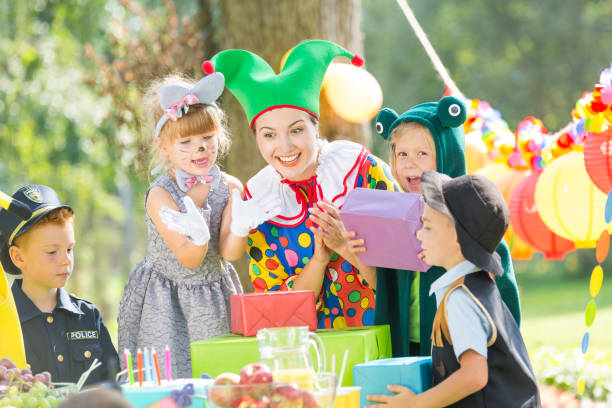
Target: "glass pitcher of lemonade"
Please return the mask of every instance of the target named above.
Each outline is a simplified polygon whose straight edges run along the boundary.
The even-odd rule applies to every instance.
[[[317,372],[326,371],[326,357],[323,343],[318,335],[309,331],[307,325],[298,327],[284,327],[264,329],[259,330],[257,334],[260,353],[260,361],[268,365],[271,369],[275,381],[288,382],[294,381],[301,385],[314,380],[315,372],[312,359],[309,350],[310,345],[314,347],[317,363]]]

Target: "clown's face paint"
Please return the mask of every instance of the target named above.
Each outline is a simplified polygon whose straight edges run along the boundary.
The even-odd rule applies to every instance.
[[[432,136],[427,128],[421,125],[412,122],[410,125],[402,129],[398,135],[394,137],[394,142],[393,163],[397,180],[406,192],[417,193],[422,194],[422,190],[420,180],[422,173],[429,170],[437,170],[436,159],[436,154]]]
[[[319,150],[317,142],[318,136],[318,125],[314,124],[309,114],[300,110],[291,108],[279,108],[267,112],[258,117],[255,123],[255,136],[257,145],[264,160],[286,179],[293,181],[305,180],[315,175]]]

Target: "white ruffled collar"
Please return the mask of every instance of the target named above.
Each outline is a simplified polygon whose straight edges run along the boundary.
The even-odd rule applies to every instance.
[[[309,184],[311,200],[316,201],[324,198],[338,207],[343,205],[346,194],[354,188],[359,170],[368,153],[364,147],[356,143],[343,140],[329,142],[321,140],[319,144],[320,152],[318,159],[318,165],[315,171],[315,177],[304,182],[292,182],[283,178],[272,166],[268,165],[261,170],[246,183],[246,192],[247,198],[262,197],[273,195],[280,197],[281,203],[281,214],[269,221],[274,224],[281,226],[295,226],[301,224],[308,215],[307,211],[308,207],[301,193],[296,193],[297,185]]]

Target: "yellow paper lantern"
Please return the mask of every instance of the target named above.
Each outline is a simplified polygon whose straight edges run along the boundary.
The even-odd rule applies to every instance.
[[[514,259],[527,260],[531,259],[534,251],[534,249],[517,235],[510,224],[504,236],[504,238],[510,249],[512,258]],[[529,171],[525,170],[517,170],[513,169],[492,181],[496,184],[508,205],[509,203],[511,195],[518,183],[524,178],[529,175]]]
[[[26,367],[26,362],[25,353],[21,329],[18,314],[11,290],[8,285],[4,271],[0,264],[0,326],[2,329],[2,334],[0,334],[0,358],[4,357],[8,357],[15,363],[18,368],[22,369]]]
[[[366,70],[348,64],[332,63],[329,66],[324,79],[322,88],[324,91],[329,104],[336,114],[346,121],[354,123],[360,123],[371,119],[376,116],[382,105],[382,90],[376,79]]]
[[[479,169],[492,162],[488,154],[488,148],[482,140],[482,136],[480,131],[474,131],[465,135],[465,152],[467,173],[470,174],[475,172]]]
[[[477,170],[474,174],[479,174],[485,176],[490,180],[494,182],[502,176],[511,172],[511,168],[504,162],[492,162]]]
[[[604,212],[607,196],[596,187],[589,177],[584,164],[583,152],[573,151],[556,159],[544,169],[536,185],[535,194],[535,202],[539,213],[544,223],[556,234],[574,242],[577,248],[594,248],[602,230],[612,231],[612,224],[606,224],[604,218]]]

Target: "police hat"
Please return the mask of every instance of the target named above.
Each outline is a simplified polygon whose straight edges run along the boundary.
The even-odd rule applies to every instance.
[[[26,205],[32,211],[32,216],[27,220],[23,220],[7,210],[0,209],[0,261],[5,271],[11,274],[20,275],[21,271],[13,264],[9,254],[9,248],[13,245],[14,239],[27,231],[45,215],[54,210],[60,208],[66,208],[72,211],[70,207],[63,204],[54,190],[48,186],[32,184],[19,189],[12,197],[16,200]]]

